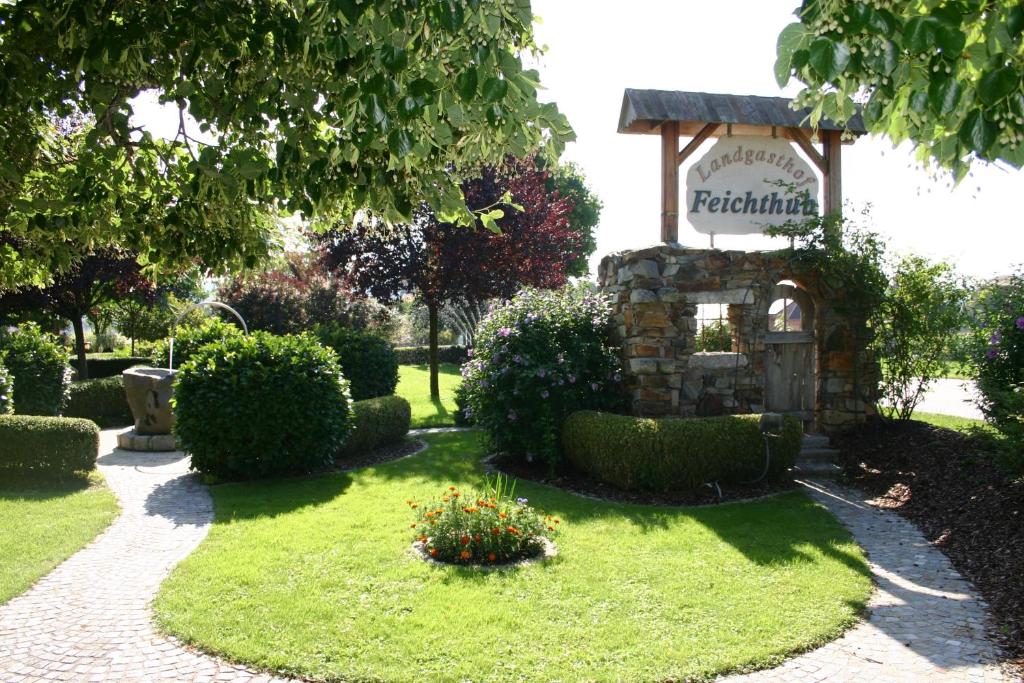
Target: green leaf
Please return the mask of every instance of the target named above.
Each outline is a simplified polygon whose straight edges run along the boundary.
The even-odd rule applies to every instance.
[[[415,117],[419,113],[420,108],[415,98],[407,96],[399,100],[398,105],[398,109],[399,117],[404,120],[409,120]]]
[[[912,111],[919,114],[923,113],[927,110],[929,99],[928,93],[923,91],[914,91],[909,100],[909,105]]]
[[[955,26],[948,25],[944,23],[940,23],[936,29],[936,42],[943,52],[952,59],[960,58],[966,42],[966,36]]]
[[[1020,74],[1012,67],[1006,66],[995,70],[984,73],[978,82],[977,89],[980,100],[987,105],[992,105],[1004,98],[1020,86]]]
[[[496,102],[502,100],[505,96],[508,90],[508,82],[502,79],[493,77],[485,81],[483,88],[483,97],[486,102]]]
[[[408,132],[403,129],[399,129],[392,132],[388,138],[388,146],[390,151],[398,158],[403,158],[408,155],[413,145],[413,142]]]
[[[933,16],[917,16],[908,20],[904,26],[903,39],[903,46],[912,53],[924,53],[933,49],[936,41],[936,32],[941,23]]]
[[[890,41],[884,41],[880,47],[879,54],[872,53],[866,58],[867,64],[871,69],[877,73],[885,75],[891,74],[896,67],[897,63],[897,53],[895,45]]]
[[[949,75],[943,75],[942,77],[936,76],[929,85],[928,98],[931,110],[940,115],[946,115],[955,110],[960,100],[962,89],[959,80]]]
[[[1024,6],[1017,4],[1008,10],[1005,21],[1006,29],[1012,40],[1017,40],[1024,31]]]
[[[489,211],[481,214],[480,217],[483,226],[493,233],[498,234],[502,232],[496,221],[499,219],[504,217],[504,211],[500,209],[493,209]]]
[[[457,92],[464,101],[469,101],[475,98],[477,90],[477,86],[478,82],[476,68],[469,68],[456,76],[455,83]]]
[[[994,144],[997,134],[997,126],[992,122],[986,120],[982,109],[974,109],[968,114],[958,132],[958,136],[962,144],[980,154],[984,154]]]
[[[897,28],[897,22],[894,16],[886,10],[872,8],[868,16],[867,21],[868,27],[876,33],[883,36],[889,37],[893,35]]]
[[[804,45],[809,34],[806,28],[799,21],[786,26],[780,34],[777,41],[775,72],[776,80],[780,87],[784,87],[790,79],[793,54]]]
[[[809,63],[813,70],[825,80],[833,80],[846,68],[850,60],[850,52],[848,46],[842,42],[836,42],[826,37],[822,36],[815,39],[810,46]]]
[[[382,52],[382,60],[385,67],[392,73],[396,73],[404,69],[408,63],[408,58],[406,52],[397,46],[389,45]]]

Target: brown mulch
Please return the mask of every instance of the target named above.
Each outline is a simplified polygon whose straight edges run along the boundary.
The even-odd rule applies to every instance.
[[[834,441],[841,450],[845,477],[877,500],[876,505],[894,510],[915,522],[928,539],[948,556],[958,571],[974,584],[991,607],[999,638],[1007,649],[1014,664],[1024,673],[1024,481],[1013,482],[1001,471],[979,441],[958,432],[914,421],[892,422],[879,420]]]
[[[489,457],[487,464],[507,475],[564,490],[580,495],[608,501],[635,504],[669,506],[692,506],[707,505],[758,498],[795,489],[796,485],[791,477],[747,485],[720,485],[721,498],[715,488],[706,485],[696,492],[678,491],[664,492],[627,491],[593,479],[575,470],[560,471],[552,475],[546,465],[525,463],[518,459],[501,455]]]
[[[411,455],[423,446],[423,442],[415,439],[411,439],[383,447],[374,451],[367,452],[356,455],[337,458],[334,463],[333,471],[349,471],[373,465],[385,463]]]

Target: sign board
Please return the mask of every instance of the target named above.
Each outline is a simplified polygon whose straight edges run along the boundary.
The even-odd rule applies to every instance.
[[[686,176],[686,213],[689,223],[699,232],[705,234],[744,234],[761,233],[766,226],[776,226],[818,214],[818,178],[811,166],[784,139],[750,136],[725,136],[719,138],[706,154],[691,165]]]

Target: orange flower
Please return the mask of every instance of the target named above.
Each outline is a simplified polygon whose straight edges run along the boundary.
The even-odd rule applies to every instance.
[[[501,534],[500,533],[501,531],[499,527],[495,527],[492,529],[492,533],[495,535]]]
[[[546,528],[550,531],[554,531],[555,529],[555,527],[550,525]]]
[[[460,557],[465,560],[465,559],[469,559],[471,557],[471,553],[467,550],[464,550],[460,552]]]
[[[442,497],[443,502],[447,502],[451,499],[447,495]]]
[[[431,519],[434,515],[435,513],[431,511],[427,511],[424,516],[428,519]]]
[[[493,553],[489,553],[487,557],[490,562],[492,562],[496,561],[496,554],[492,552]]]
[[[510,526],[506,528],[508,532],[513,535],[516,535],[520,532],[514,526]]]
[[[449,490],[452,491],[456,491],[456,487],[454,486],[449,486]]]
[[[499,512],[499,518],[503,519],[507,518],[507,514],[503,512]]]
[[[461,495],[460,493],[456,491],[451,494],[452,497],[457,498]]]
[[[416,523],[412,523],[411,525],[410,523],[410,528],[416,528]]]
[[[429,538],[425,535],[421,535],[418,539],[421,543],[426,543],[426,542],[428,539]]]
[[[416,509],[418,506],[418,504],[414,503],[412,503],[411,506],[412,509]]]
[[[430,548],[429,553],[432,557],[436,557],[438,555],[438,551],[437,548]]]
[[[470,537],[465,535],[463,535],[460,540],[463,545],[468,545],[470,541]]]
[[[480,542],[481,540],[481,536],[478,534],[477,534],[473,537],[476,542]]]

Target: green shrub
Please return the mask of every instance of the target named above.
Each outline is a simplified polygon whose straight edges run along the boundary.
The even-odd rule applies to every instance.
[[[371,333],[356,331],[336,324],[317,326],[315,333],[322,344],[332,349],[337,353],[344,376],[350,383],[352,399],[358,401],[393,394],[398,383],[398,363],[394,348],[384,339]]]
[[[139,365],[153,365],[153,358],[144,356],[115,356],[106,354],[98,355],[89,354],[86,359],[89,380],[119,376],[125,369]],[[78,367],[77,360],[73,360],[72,365],[77,371]]]
[[[758,478],[764,469],[765,439],[760,430],[760,415],[741,415],[701,418],[671,418],[651,419],[580,410],[565,421],[562,437],[565,456],[576,468],[602,481],[624,489],[665,491],[698,489],[704,482],[740,483]],[[770,452],[769,478],[776,477],[794,464],[802,443],[802,423],[786,415],[781,436],[768,436]]]
[[[175,331],[173,350],[173,360],[174,368],[179,368],[183,365],[201,348],[208,343],[217,342],[227,337],[241,335],[242,331],[234,325],[215,317],[204,318],[198,325],[181,325]],[[157,342],[154,358],[155,363],[159,367],[165,368],[169,366],[170,338]]]
[[[530,506],[526,498],[515,498],[514,488],[509,488],[506,480],[500,476],[493,482],[489,481],[485,490],[464,494],[451,485],[439,499],[422,503],[410,500],[406,502],[416,513],[416,522],[412,524],[414,541],[420,544],[425,553],[438,561],[461,564],[490,564],[514,561],[539,555],[544,550],[544,539],[555,534],[560,521],[549,515],[543,515]]]
[[[409,346],[407,347],[395,347],[395,351],[399,365],[425,365],[429,363],[429,346]],[[466,347],[455,345],[440,345],[438,348],[439,362],[460,365],[468,360],[468,351]]]
[[[63,415],[67,417],[85,418],[93,421],[102,428],[119,427],[133,424],[133,418],[126,397],[122,376],[116,376],[72,382]]]
[[[454,413],[454,424],[458,427],[466,427],[473,426],[475,423],[472,417],[471,413],[466,413],[469,409],[468,389],[466,383],[460,383],[455,389],[453,398],[455,403],[456,409]]]
[[[16,470],[21,473],[32,472],[54,475],[61,475],[79,471],[91,470],[95,465],[99,447],[99,429],[93,422],[83,419],[44,416],[4,415],[0,418],[0,443],[4,444],[0,451],[0,469]]]
[[[197,349],[179,371],[175,383],[174,411],[176,416],[175,433],[181,446],[191,453],[193,468],[221,479],[247,479],[285,473],[310,471],[330,463],[341,448],[349,431],[351,408],[347,381],[343,378],[336,354],[308,335],[279,337],[263,331],[247,336],[231,335]]]
[[[343,455],[348,455],[369,452],[387,445],[397,443],[404,439],[409,430],[411,418],[411,406],[405,399],[397,396],[386,396],[352,402],[352,424],[351,431],[343,449]]]
[[[25,323],[8,332],[0,332],[0,358],[14,379],[15,410],[17,414],[57,416],[63,411],[71,376],[71,369],[68,363],[68,354],[53,335],[43,333],[35,323]]]
[[[0,415],[10,414],[14,412],[13,395],[13,378],[7,369],[2,365],[0,365]]]
[[[465,401],[468,405],[464,415],[488,431],[494,448],[531,461],[540,460],[553,468],[560,459],[560,434],[563,420],[572,412],[582,409],[618,410],[624,405],[618,350],[608,341],[613,322],[606,300],[580,289],[567,288],[560,291],[524,290],[509,302],[493,310],[478,326],[473,357],[462,369]]]
[[[720,320],[708,322],[697,333],[695,341],[696,350],[699,352],[727,352],[732,351],[732,333],[727,323]]]

